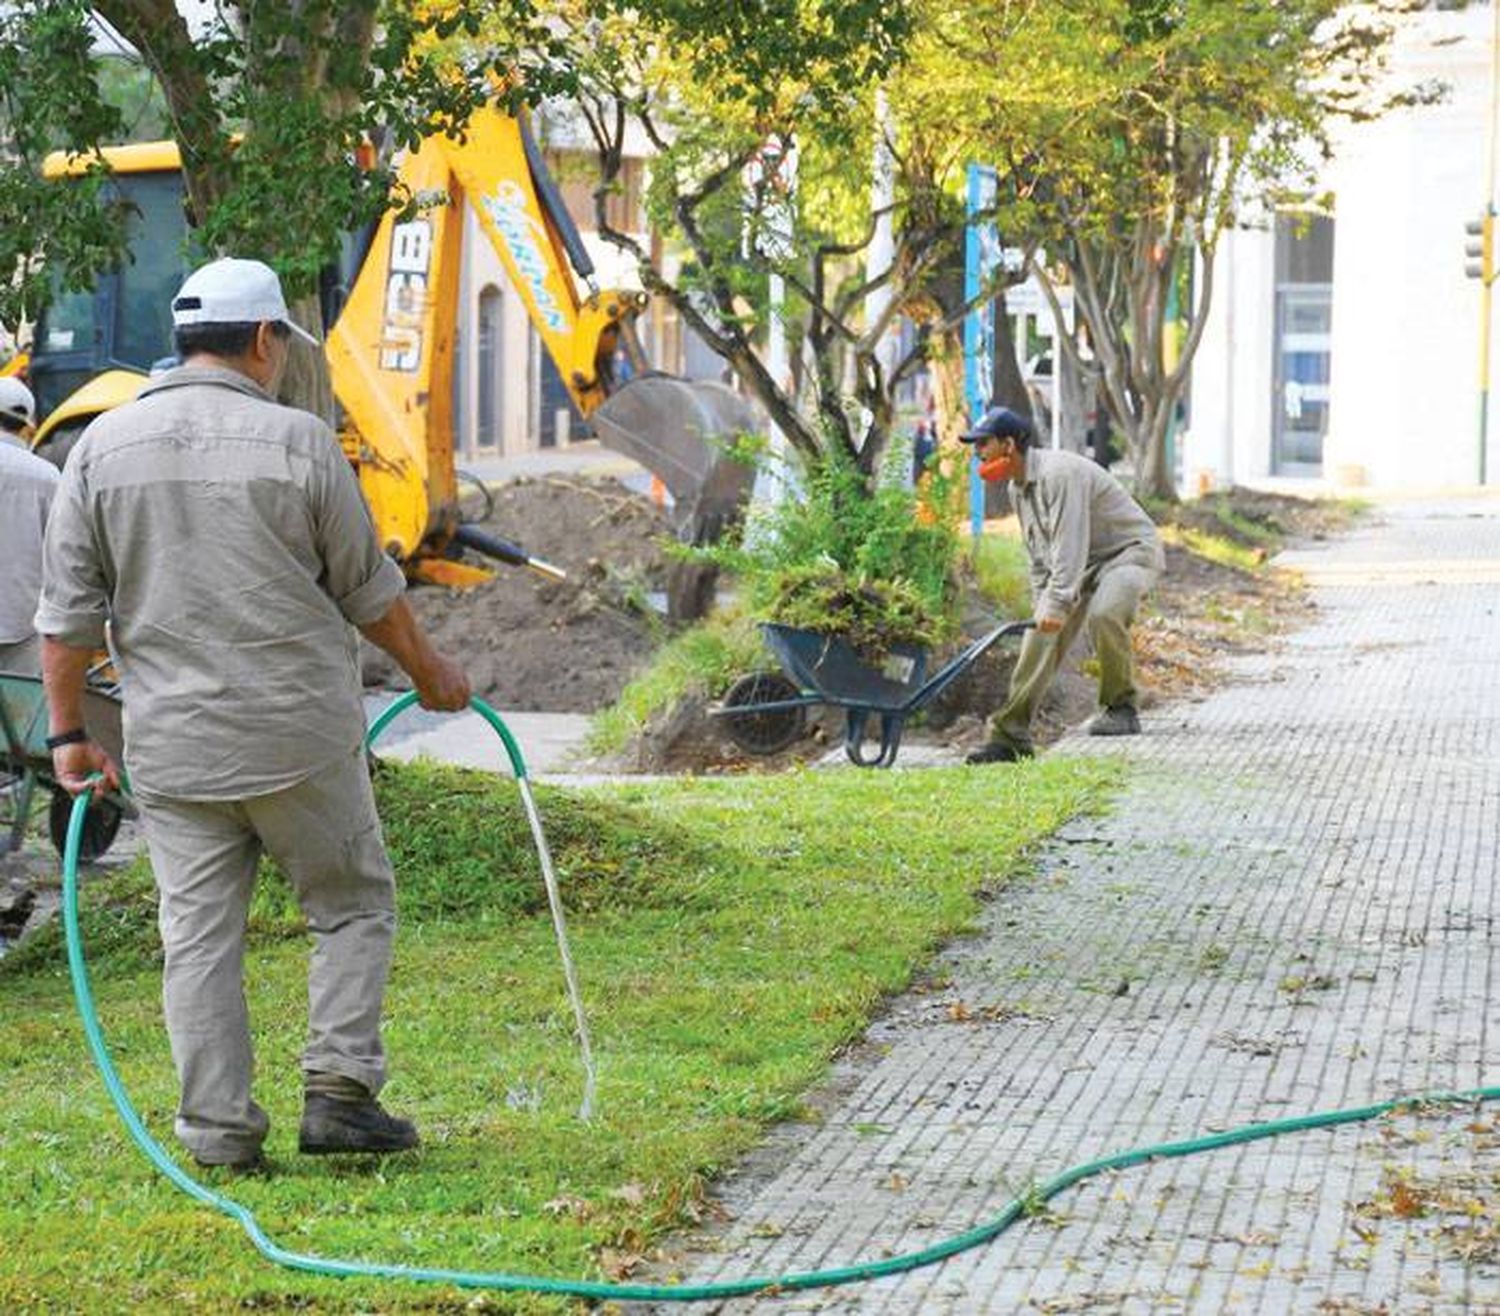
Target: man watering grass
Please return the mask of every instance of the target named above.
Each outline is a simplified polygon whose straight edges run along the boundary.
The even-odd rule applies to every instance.
[[[0,520],[0,562],[5,566],[0,581],[0,671],[34,677],[40,674],[40,643],[33,629],[33,618],[41,582],[41,549],[48,513],[59,478],[55,466],[30,452],[27,443],[35,417],[35,400],[29,389],[18,378],[0,376],[0,504],[5,508]]]
[[[1008,480],[1029,560],[1036,625],[1025,637],[1011,679],[1007,703],[991,720],[990,741],[967,757],[970,764],[1014,761],[1034,754],[1030,725],[1081,627],[1086,626],[1100,666],[1099,691],[1101,710],[1086,728],[1093,735],[1134,735],[1140,730],[1130,633],[1139,605],[1165,566],[1154,523],[1116,480],[1095,462],[1069,452],[1037,449],[1030,423],[1007,407],[993,407],[961,441],[975,444],[982,477],[991,481]]]
[[[273,401],[294,334],[317,343],[290,321],[276,274],[260,262],[226,258],[190,275],[172,305],[176,347],[183,364],[148,383],[138,399],[91,424],[68,462],[49,523],[36,628],[42,637],[55,775],[76,794],[96,770],[112,785],[118,771],[82,728],[84,674],[108,627],[122,680],[127,762],[160,894],[165,1017],[182,1092],[174,1130],[200,1165],[258,1165],[269,1118],[251,1096],[253,1057],[242,977],[246,919],[259,856],[271,853],[293,887],[313,938],[309,977],[309,1039],[302,1057],[305,1097],[298,1147],[306,1153],[395,1151],[417,1145],[417,1129],[376,1102],[386,1069],[379,1025],[395,925],[393,880],[362,749],[364,724],[354,628],[390,654],[410,676],[425,707],[451,711],[467,706],[470,685],[457,665],[434,650],[404,600],[403,573],[381,550],[354,476],[331,430],[316,417]]]

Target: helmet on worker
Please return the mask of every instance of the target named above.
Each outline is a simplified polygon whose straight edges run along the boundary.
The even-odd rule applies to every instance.
[[[36,404],[32,392],[20,379],[13,376],[0,377],[0,432],[23,437],[34,425],[36,418]]]

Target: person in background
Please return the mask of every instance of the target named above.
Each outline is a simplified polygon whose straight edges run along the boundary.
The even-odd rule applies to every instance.
[[[927,465],[936,450],[936,443],[931,426],[925,419],[919,419],[914,430],[912,445],[912,476],[914,485],[920,483],[926,471]]]
[[[259,858],[270,853],[288,878],[311,931],[308,1041],[301,1058],[304,1098],[298,1145],[303,1153],[394,1152],[419,1143],[413,1123],[385,1112],[376,1097],[387,1076],[380,1022],[395,929],[394,885],[367,768],[355,629],[397,659],[428,709],[457,710],[469,703],[469,684],[457,664],[435,651],[405,602],[403,573],[381,549],[359,487],[333,432],[319,418],[274,401],[294,334],[317,343],[291,321],[276,273],[258,261],[223,258],[192,273],[171,305],[179,366],[149,380],[137,400],[100,416],[86,431],[66,464],[48,528],[36,628],[41,633],[55,775],[70,791],[83,792],[93,772],[113,787],[119,771],[84,731],[81,700],[86,667],[109,629],[123,692],[126,757],[160,896],[165,1019],[181,1087],[175,1133],[200,1165],[257,1167],[270,1121],[252,1095],[253,1058],[243,968],[247,916]]]
[[[35,423],[35,400],[29,388],[15,376],[0,377],[0,527],[0,672],[34,677],[41,676],[41,643],[32,624],[41,588],[43,539],[59,476],[55,466],[30,452],[28,442]]]
[[[970,764],[1014,761],[1034,754],[1031,723],[1080,629],[1086,628],[1099,663],[1099,712],[1086,727],[1090,735],[1135,735],[1140,729],[1130,630],[1140,604],[1164,568],[1164,556],[1153,521],[1111,474],[1088,458],[1065,451],[1038,449],[1031,425],[1016,412],[996,406],[961,441],[974,444],[983,479],[1008,482],[1028,557],[1036,625],[1025,637],[1012,675],[1006,704],[991,720],[989,741],[966,758]]]

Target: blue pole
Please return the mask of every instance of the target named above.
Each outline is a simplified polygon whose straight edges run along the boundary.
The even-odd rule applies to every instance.
[[[997,172],[991,167],[971,164],[968,168],[967,212],[969,217],[965,247],[965,301],[971,301],[977,297],[1001,260],[999,233],[992,219],[976,220],[975,216],[993,210],[997,189]],[[978,420],[990,403],[993,392],[993,310],[988,305],[965,316],[963,334],[966,402],[971,420]],[[977,542],[983,532],[985,492],[975,461],[971,458],[969,472],[971,533]]]

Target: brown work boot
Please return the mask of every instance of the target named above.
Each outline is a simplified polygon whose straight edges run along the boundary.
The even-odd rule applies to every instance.
[[[411,1121],[389,1115],[371,1095],[356,1099],[343,1099],[312,1092],[305,1094],[304,1109],[299,1131],[299,1152],[312,1155],[347,1153],[388,1153],[415,1148],[420,1140],[415,1126]]]
[[[1128,704],[1119,704],[1108,707],[1096,715],[1087,725],[1087,734],[1095,736],[1120,736],[1140,734],[1141,729],[1139,719],[1135,708]]]

